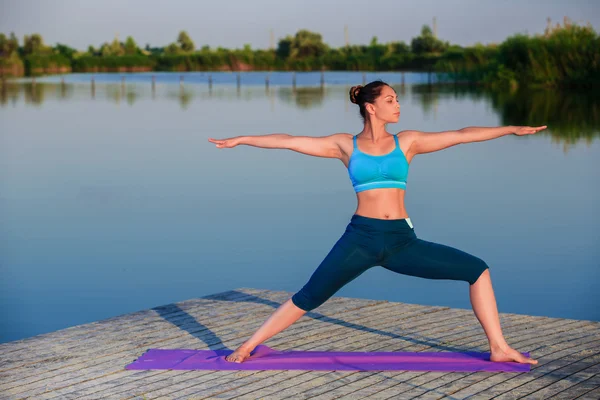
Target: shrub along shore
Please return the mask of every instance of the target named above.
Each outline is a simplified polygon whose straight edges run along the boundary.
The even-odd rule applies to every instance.
[[[181,31],[176,41],[165,47],[139,47],[130,36],[122,43],[116,38],[110,43],[104,43],[98,49],[90,45],[86,51],[79,51],[62,44],[52,47],[44,45],[41,34],[26,35],[21,45],[15,35],[0,34],[0,76],[24,76],[76,72],[215,71],[316,71],[325,70],[348,71],[429,71],[441,73],[448,80],[474,83],[515,89],[520,86],[563,87],[597,86],[600,81],[600,36],[590,27],[573,24],[565,17],[564,25],[549,25],[543,34],[531,36],[519,34],[510,37],[500,44],[478,45],[467,47],[453,45],[437,38],[428,26],[423,27],[420,35],[413,38],[409,44],[402,42],[379,43],[375,36],[369,45],[350,45],[334,49],[324,43],[320,34],[304,30],[280,40],[275,49],[252,49],[248,44],[242,49],[211,48],[207,46],[197,49],[186,31]]]

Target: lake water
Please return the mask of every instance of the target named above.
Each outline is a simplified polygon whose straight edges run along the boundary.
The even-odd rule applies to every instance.
[[[269,88],[265,86],[265,73],[242,74],[238,87],[235,74],[212,74],[213,86],[207,85],[207,74],[184,74],[184,84],[179,86],[179,74],[127,74],[123,85],[120,74],[96,74],[94,86],[86,74],[58,76],[5,86],[0,95],[0,343],[126,313],[241,287],[294,291],[300,289],[343,232],[357,204],[345,166],[338,160],[311,157],[290,151],[241,146],[231,149],[216,149],[207,139],[271,133],[318,136],[339,132],[358,133],[362,128],[357,106],[348,100],[349,85],[362,83],[362,73],[326,73],[325,88],[319,88],[320,74],[297,74],[297,89],[291,86],[292,74],[272,74]],[[427,86],[428,75],[406,73],[403,87],[401,74],[367,73],[366,80],[380,78],[392,82],[399,93],[402,113],[399,123],[387,126],[390,132],[412,129],[430,131],[511,124],[547,124],[550,129],[531,137],[508,136],[490,141],[467,144],[413,158],[405,203],[418,237],[456,247],[482,258],[488,263],[500,312],[580,319],[600,320],[600,102],[597,94],[546,92],[493,93],[461,86]],[[466,282],[428,280],[395,274],[382,268],[372,268],[336,295],[471,309]]]

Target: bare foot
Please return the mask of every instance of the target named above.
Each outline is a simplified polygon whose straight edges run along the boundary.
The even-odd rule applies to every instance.
[[[502,348],[496,348],[491,350],[491,355],[490,360],[494,362],[510,362],[512,361],[520,363],[537,364],[539,361],[526,357],[519,352],[507,346],[508,347]]]
[[[225,359],[230,362],[234,362],[241,363],[247,359],[250,356],[251,350],[247,349],[244,345],[240,345],[232,354],[228,355]]]

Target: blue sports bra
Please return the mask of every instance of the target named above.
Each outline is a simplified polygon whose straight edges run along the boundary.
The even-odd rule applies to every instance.
[[[353,137],[353,151],[350,158],[348,168],[349,177],[356,193],[363,191],[378,188],[395,188],[406,189],[406,183],[409,169],[409,165],[407,160],[399,145],[397,136],[394,134],[394,138],[396,146],[392,152],[382,155],[372,155],[364,153],[358,149],[356,136]]]

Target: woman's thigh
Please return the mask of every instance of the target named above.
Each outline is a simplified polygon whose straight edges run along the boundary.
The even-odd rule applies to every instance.
[[[345,285],[356,278],[368,269],[377,265],[376,249],[370,249],[353,233],[346,232],[336,243],[319,265],[303,288],[292,297],[294,304],[308,312],[322,304]]]
[[[429,279],[441,279],[465,281],[471,285],[475,283],[481,274],[489,267],[482,259],[460,250],[452,247],[419,239],[415,239],[406,246],[390,255],[387,256],[382,264],[383,268],[402,274]]]

